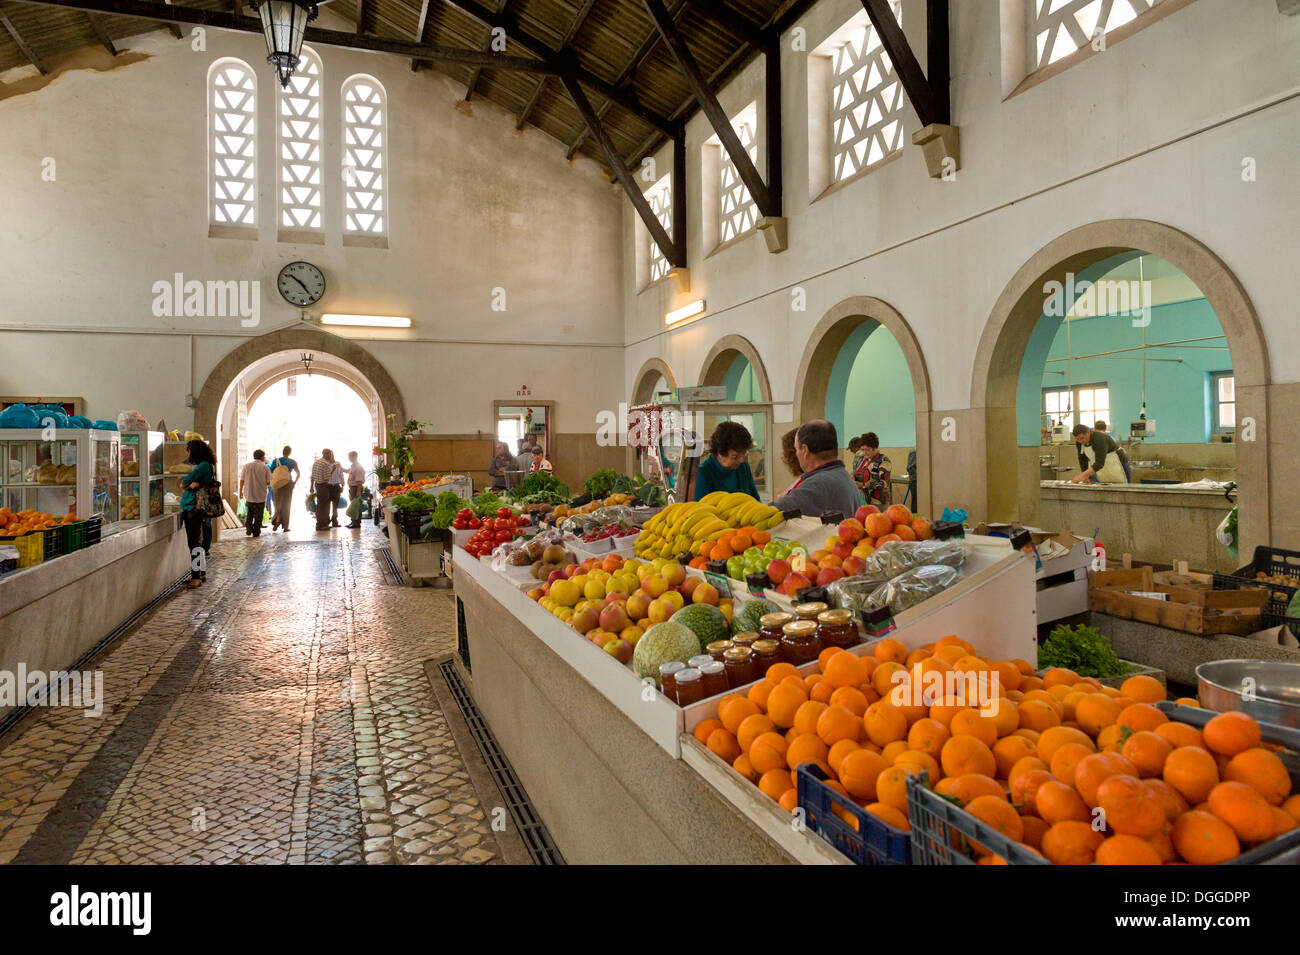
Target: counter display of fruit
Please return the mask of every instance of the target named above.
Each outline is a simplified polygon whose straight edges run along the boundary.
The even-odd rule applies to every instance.
[[[636,544],[637,557],[674,557],[687,553],[701,555],[704,544],[715,542],[729,530],[743,528],[766,532],[783,522],[784,516],[780,510],[743,493],[714,492],[695,502],[678,502],[670,505],[642,524],[642,532]]]

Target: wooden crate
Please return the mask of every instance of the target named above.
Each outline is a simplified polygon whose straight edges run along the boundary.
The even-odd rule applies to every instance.
[[[1243,635],[1258,631],[1263,625],[1262,616],[1268,593],[1262,590],[1212,591],[1171,586],[1157,582],[1150,566],[1137,568],[1093,573],[1089,593],[1089,610],[1096,611],[1198,635],[1209,635],[1223,633]],[[1169,595],[1164,599],[1137,595],[1131,591]]]

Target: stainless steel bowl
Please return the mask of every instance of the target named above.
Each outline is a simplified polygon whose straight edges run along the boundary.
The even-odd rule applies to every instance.
[[[1260,660],[1236,659],[1202,663],[1196,667],[1199,701],[1205,708],[1221,712],[1235,710],[1244,712],[1264,722],[1300,729],[1300,663]],[[1244,698],[1249,687],[1251,699]]]

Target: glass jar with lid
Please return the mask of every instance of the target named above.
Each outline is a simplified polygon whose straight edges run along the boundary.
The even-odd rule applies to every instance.
[[[704,697],[709,697],[726,692],[729,688],[729,683],[725,668],[724,663],[710,658],[707,662],[699,666]]]
[[[756,678],[765,677],[769,668],[781,660],[779,640],[766,638],[755,641],[751,648],[754,654]]]
[[[704,691],[701,671],[693,667],[687,667],[677,671],[675,675],[676,697],[677,704],[683,707],[698,702],[704,698]]]
[[[816,621],[819,614],[827,610],[829,606],[825,603],[820,601],[801,603],[794,608],[796,617],[800,620],[811,620]]]
[[[822,642],[817,633],[818,623],[814,620],[795,620],[784,625],[781,643],[781,659],[796,666],[815,661],[823,648]]]
[[[761,639],[772,639],[779,642],[782,635],[782,627],[796,619],[794,614],[787,612],[773,612],[759,617],[759,635]]]
[[[755,681],[760,678],[757,665],[757,657],[752,647],[748,646],[733,646],[725,652],[723,661],[728,682],[730,688],[734,689]]]
[[[719,662],[723,661],[725,651],[733,646],[733,642],[729,639],[723,639],[710,642],[705,648],[706,653],[714,660]]]
[[[824,648],[830,646],[845,648],[853,646],[862,641],[851,609],[845,608],[824,610],[817,616],[818,632]]]
[[[713,658],[709,653],[700,653],[689,658],[686,664],[688,668],[694,668],[698,669],[708,662],[712,662]]]
[[[753,643],[760,639],[759,634],[755,632],[744,632],[746,633],[735,634],[730,641],[734,646],[752,647]]]
[[[677,673],[685,668],[685,664],[680,661],[669,661],[660,665],[659,672],[659,680],[662,694],[673,702],[677,702],[675,677]]]

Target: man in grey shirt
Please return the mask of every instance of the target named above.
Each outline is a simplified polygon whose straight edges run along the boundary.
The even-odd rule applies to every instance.
[[[797,483],[783,496],[772,503],[785,512],[797,508],[804,516],[817,517],[828,511],[840,512],[845,518],[853,517],[862,502],[861,492],[839,456],[838,436],[834,425],[824,420],[812,420],[801,425],[795,439],[795,453],[804,472]]]

